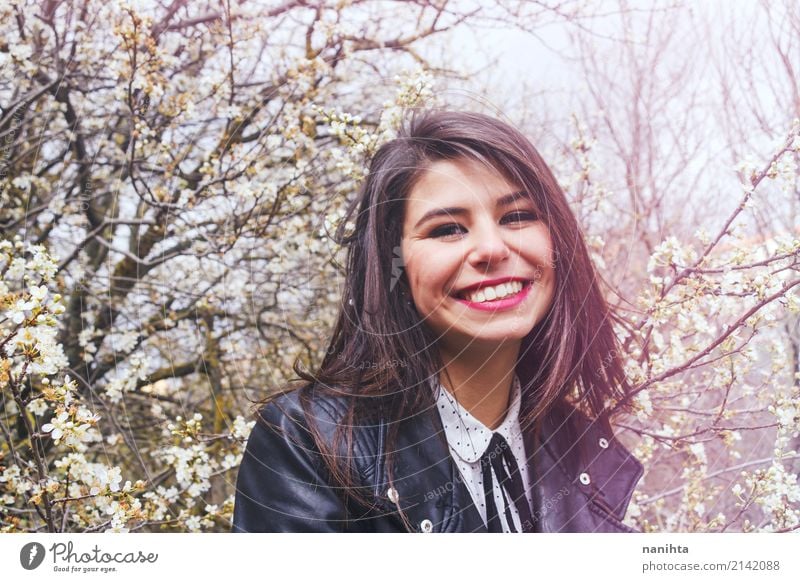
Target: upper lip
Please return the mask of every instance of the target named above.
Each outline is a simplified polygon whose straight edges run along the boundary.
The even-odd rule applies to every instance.
[[[495,279],[487,280],[465,287],[455,293],[457,295],[462,295],[485,287],[489,287],[514,281],[518,281],[525,283],[533,280],[520,277],[504,277]]]

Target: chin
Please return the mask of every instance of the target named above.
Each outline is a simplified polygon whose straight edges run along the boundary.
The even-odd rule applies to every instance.
[[[530,332],[531,328],[526,328],[520,327],[518,331],[510,332],[507,325],[504,329],[499,329],[495,332],[489,330],[485,330],[478,332],[463,331],[461,335],[463,343],[473,346],[484,345],[488,346],[511,342],[519,342]]]

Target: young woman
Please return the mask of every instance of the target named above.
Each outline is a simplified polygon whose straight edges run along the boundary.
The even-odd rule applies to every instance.
[[[610,402],[626,403],[629,390],[612,327],[613,314],[602,296],[580,229],[560,187],[538,152],[518,130],[496,119],[476,113],[426,111],[413,115],[399,137],[382,146],[372,159],[367,178],[347,218],[355,217],[355,232],[341,239],[349,251],[342,307],[325,358],[315,375],[295,367],[303,386],[273,397],[261,408],[238,474],[233,531],[480,532],[610,532],[633,531],[621,522],[643,467],[614,439],[606,409]]]

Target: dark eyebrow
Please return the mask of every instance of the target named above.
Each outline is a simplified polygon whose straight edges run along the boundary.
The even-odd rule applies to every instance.
[[[429,211],[417,222],[414,228],[416,229],[425,222],[433,218],[444,215],[451,216],[451,215],[462,216],[468,212],[467,209],[459,207],[449,207]],[[498,207],[507,206],[522,198],[528,197],[525,191],[517,191],[503,196],[497,200],[496,206]]]

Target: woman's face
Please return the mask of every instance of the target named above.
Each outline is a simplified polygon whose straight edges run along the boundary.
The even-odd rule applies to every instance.
[[[401,247],[404,266],[416,309],[444,347],[457,352],[469,346],[493,347],[500,343],[520,341],[544,318],[552,302],[555,282],[552,245],[548,229],[535,213],[534,206],[527,196],[513,196],[522,192],[493,170],[470,159],[434,162],[413,188],[406,206]]]

